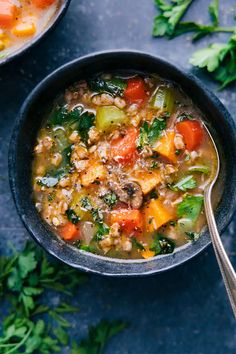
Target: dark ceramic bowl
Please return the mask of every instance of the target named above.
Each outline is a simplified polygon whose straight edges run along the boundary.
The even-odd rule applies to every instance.
[[[27,41],[24,45],[3,58],[0,58],[0,66],[7,63],[16,58],[27,51],[47,35],[50,31],[54,29],[56,25],[63,16],[65,13],[69,5],[71,0],[60,0],[60,3],[58,7],[57,11],[43,31],[42,31],[36,36],[32,38],[32,40]]]
[[[35,207],[32,199],[31,170],[33,148],[35,144],[37,133],[41,126],[43,114],[51,104],[57,94],[79,79],[86,78],[92,74],[102,71],[110,71],[118,69],[127,69],[159,74],[163,77],[172,80],[181,85],[182,89],[188,94],[205,115],[207,124],[216,141],[221,156],[221,168],[220,179],[222,183],[222,198],[216,211],[217,225],[221,233],[229,223],[235,209],[236,201],[236,170],[235,166],[236,156],[236,129],[232,118],[216,96],[212,93],[197,79],[192,75],[184,72],[164,60],[145,53],[126,51],[114,51],[93,54],[76,60],[65,65],[54,72],[41,82],[28,97],[20,111],[10,145],[9,166],[10,184],[18,212],[25,226],[34,239],[49,253],[65,263],[78,269],[104,275],[121,276],[141,276],[156,273],[170,269],[185,262],[198,254],[211,243],[208,231],[204,231],[201,238],[196,242],[178,249],[172,254],[160,256],[147,260],[123,260],[107,258],[76,249],[66,243],[55,235],[50,228],[41,218]]]

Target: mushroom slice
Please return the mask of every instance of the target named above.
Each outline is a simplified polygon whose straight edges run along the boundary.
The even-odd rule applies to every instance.
[[[120,184],[116,182],[109,182],[109,186],[112,191],[117,195],[120,201],[125,203],[132,207],[134,209],[138,209],[141,207],[143,200],[143,194],[141,188],[139,184],[135,182],[130,181]]]

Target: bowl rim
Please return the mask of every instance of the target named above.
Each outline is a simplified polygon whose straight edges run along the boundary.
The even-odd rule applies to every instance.
[[[172,269],[195,257],[211,244],[210,236],[207,234],[202,237],[195,243],[191,243],[191,247],[187,245],[177,248],[175,252],[169,255],[163,255],[149,259],[127,260],[111,258],[90,253],[82,250],[78,250],[67,244],[63,251],[65,253],[59,255],[57,247],[52,245],[49,249],[42,240],[40,233],[30,222],[25,214],[22,214],[21,201],[19,197],[19,188],[15,171],[15,164],[17,152],[16,146],[19,128],[27,116],[27,109],[36,101],[38,96],[46,87],[51,85],[55,79],[68,70],[88,60],[101,58],[103,56],[128,55],[133,55],[144,56],[167,66],[197,86],[212,103],[222,116],[228,116],[226,120],[235,133],[236,131],[236,126],[230,114],[218,98],[197,78],[191,73],[185,71],[185,70],[161,57],[148,52],[133,50],[115,49],[96,52],[75,59],[61,66],[48,75],[40,82],[37,85],[27,97],[24,102],[17,117],[10,144],[9,151],[9,181],[13,197],[17,211],[24,225],[35,241],[51,255],[68,265],[83,271],[107,276],[122,277],[132,277],[156,274]],[[128,274],[126,268],[114,272],[111,268],[114,264],[127,266],[129,265],[152,264],[156,260],[160,261],[171,257],[176,260],[172,264],[166,265],[160,268],[148,269],[142,272],[129,270]],[[230,208],[220,232],[221,233],[225,230],[234,215],[236,208],[236,191],[234,197],[234,204]],[[76,262],[68,256],[71,252],[75,252],[79,256]],[[106,266],[104,270],[96,269],[96,264],[100,263]],[[86,258],[94,262],[94,267],[87,266]],[[44,229],[50,233],[47,224]],[[41,218],[41,224],[45,223]],[[57,240],[58,244],[62,241]]]
[[[8,63],[26,53],[38,43],[45,37],[53,30],[64,15],[70,4],[71,0],[61,0],[62,2],[60,6],[55,15],[54,17],[49,20],[48,24],[44,29],[43,31],[38,33],[33,39],[26,42],[23,46],[19,48],[0,60],[0,67]]]

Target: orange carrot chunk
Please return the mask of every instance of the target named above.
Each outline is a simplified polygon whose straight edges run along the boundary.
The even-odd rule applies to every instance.
[[[144,80],[138,77],[136,77],[128,80],[128,84],[126,89],[125,90],[124,95],[127,100],[131,103],[137,102],[140,101],[144,101],[147,97],[145,90],[145,85]]]
[[[176,124],[176,127],[179,133],[183,136],[186,147],[189,151],[191,151],[198,147],[201,144],[203,136],[203,129],[199,121],[195,120],[186,120]]]
[[[37,7],[42,9],[51,5],[54,3],[55,3],[56,0],[32,0],[32,4],[36,6]]]
[[[77,239],[79,235],[79,233],[76,227],[73,223],[69,222],[66,223],[66,224],[61,227],[59,231],[61,236],[65,239],[63,240],[71,241]]]
[[[142,215],[140,211],[136,209],[131,210],[129,209],[118,209],[120,210],[116,210],[111,213],[111,219],[110,217],[111,224],[116,223],[120,225],[126,235],[130,236],[135,236],[139,233],[142,232],[143,226],[143,224]]]
[[[11,28],[13,25],[15,20],[17,8],[16,7],[11,1],[7,0],[0,0],[0,27],[9,28]]]
[[[116,138],[111,141],[111,157],[117,162],[126,164],[131,162],[136,158],[137,154],[137,150],[136,141],[139,134],[137,129],[133,128],[128,128],[126,132],[125,136]]]

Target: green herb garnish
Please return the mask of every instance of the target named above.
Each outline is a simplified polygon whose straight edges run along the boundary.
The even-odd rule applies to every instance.
[[[221,84],[220,89],[224,88],[231,83],[236,80],[236,43],[235,45],[236,37],[236,27],[224,27],[219,25],[219,0],[213,0],[208,8],[211,19],[211,24],[203,24],[191,21],[187,22],[181,22],[181,19],[193,1],[189,0],[173,0],[168,2],[164,0],[154,0],[161,14],[154,19],[153,36],[166,36],[169,38],[173,38],[184,33],[193,32],[193,41],[198,40],[205,36],[220,32],[233,34],[227,43],[213,43],[208,47],[195,52],[190,59],[191,64],[200,68],[204,68],[211,74],[213,78]]]
[[[204,68],[212,74],[213,78],[221,84],[220,88],[222,89],[232,82],[236,80],[236,33],[228,39],[230,40],[226,43],[217,43],[211,44],[208,48],[201,49],[195,52],[190,59],[191,64],[200,68]]]
[[[191,115],[193,114],[186,113],[182,113],[178,115],[177,120],[180,122],[186,120],[192,120],[195,118]]]
[[[174,241],[171,240],[161,234],[156,234],[153,242],[150,248],[151,251],[155,252],[155,255],[166,254],[173,253],[174,249],[175,249],[175,245]]]
[[[157,199],[158,198],[158,194],[156,190],[154,189],[150,191],[149,195],[150,199]]]
[[[139,242],[136,237],[132,237],[132,242],[133,246],[137,248],[139,250],[145,250],[145,248],[142,244],[142,243]]]
[[[188,168],[188,171],[193,172],[201,172],[199,173],[209,174],[210,170],[211,169],[207,166],[203,165],[194,165],[196,166],[192,166]]]
[[[84,112],[80,117],[79,121],[78,119],[77,129],[83,142],[87,142],[88,138],[88,132],[90,128],[94,125],[95,120],[95,116],[93,113],[89,112]]]
[[[189,6],[192,2],[192,0],[173,0],[169,2],[162,0],[155,0],[155,3],[160,12],[160,15],[156,16],[154,20],[153,35],[154,37],[161,36],[166,36],[172,38],[175,34],[176,28]]]
[[[156,169],[159,165],[157,161],[152,161],[151,165],[150,166],[151,169]]]
[[[183,218],[181,217],[189,219],[193,221],[196,221],[202,209],[203,203],[203,196],[189,195],[187,195],[183,200],[182,202],[177,205],[177,216]]]
[[[172,185],[169,185],[169,188],[174,191],[185,191],[191,189],[193,189],[197,187],[197,183],[195,179],[194,179],[192,175],[185,177],[181,179],[181,180],[176,183]]]
[[[110,228],[104,223],[100,223],[99,222],[98,227],[95,237],[94,237],[96,241],[99,241],[103,239],[103,236],[108,235],[110,230]]]
[[[73,209],[68,209],[66,212],[66,213],[68,220],[74,224],[76,224],[80,221],[80,217],[77,215]]]
[[[168,2],[164,0],[155,0],[156,5],[160,12],[160,15],[155,17],[154,21],[153,32],[153,36],[158,37],[165,36],[171,39],[175,37],[186,33],[193,32],[194,34],[192,38],[194,42],[207,35],[220,32],[226,32],[231,33],[235,32],[235,27],[223,27],[219,26],[219,7],[218,0],[213,0],[208,9],[211,17],[212,23],[210,24],[203,24],[191,21],[185,22],[181,22],[181,20],[186,11],[193,1],[191,0],[173,0]]]
[[[108,193],[103,196],[102,197],[103,200],[108,207],[111,208],[117,203],[118,199],[115,193],[113,192],[109,193]]]
[[[48,123],[51,126],[71,126],[77,122],[81,115],[83,111],[83,107],[77,107],[72,110],[69,111],[65,106],[57,106],[55,107],[54,107],[50,114],[49,118]]]
[[[92,206],[90,201],[88,197],[83,197],[80,201],[82,208],[86,209],[88,211],[92,209]]]
[[[145,145],[153,145],[160,136],[162,131],[166,128],[166,123],[165,119],[163,119],[155,118],[152,124],[148,125],[146,121],[140,129],[140,134],[138,139],[137,146],[139,149],[143,149]]]
[[[195,242],[199,239],[200,235],[200,233],[194,232],[185,232],[185,233],[191,241]]]
[[[103,353],[108,341],[115,335],[126,328],[128,324],[123,321],[110,321],[102,320],[95,326],[91,326],[89,329],[88,337],[82,340],[79,346],[76,342],[73,342],[71,354],[101,354]]]
[[[74,314],[79,311],[78,307],[70,304],[71,300],[77,292],[77,288],[86,279],[85,275],[80,273],[76,270],[62,264],[49,261],[44,253],[32,243],[27,243],[24,249],[21,253],[15,253],[9,257],[0,256],[0,300],[2,300],[2,305],[5,306],[7,301],[10,301],[9,313],[2,321],[0,343],[0,352],[3,354],[27,353],[28,354],[49,354],[58,352],[62,352],[65,346],[71,347],[72,341],[72,349],[71,353],[102,354],[109,339],[114,335],[126,327],[126,323],[122,321],[100,321],[97,326],[89,328],[89,335],[78,344],[75,341],[75,337],[71,338],[70,333],[71,322],[65,316],[69,313]],[[49,302],[53,291],[56,291],[57,297],[59,304],[55,305],[52,301],[49,306],[40,300],[43,293]],[[51,294],[46,294],[48,288]],[[63,300],[60,293],[64,293]],[[68,297],[65,302],[64,297]]]
[[[70,111],[65,107],[61,107],[57,107],[53,109],[50,115],[49,120],[49,126],[56,126],[56,125],[65,127],[67,129],[76,130],[78,131],[83,142],[87,142],[88,138],[88,132],[90,128],[94,125],[95,117],[94,113],[89,112],[87,111],[83,112],[83,108],[81,107],[77,107]]]
[[[88,81],[88,84],[91,90],[99,93],[106,92],[111,94],[114,96],[118,96],[116,95],[122,96],[127,85],[127,83],[123,80],[119,78],[114,78],[110,80],[104,80],[100,78],[95,78]]]
[[[94,208],[91,203],[91,202],[88,197],[85,197],[80,200],[81,204],[82,208],[83,208],[90,212],[95,222],[100,223],[104,222],[103,221],[103,214],[100,208]]]

